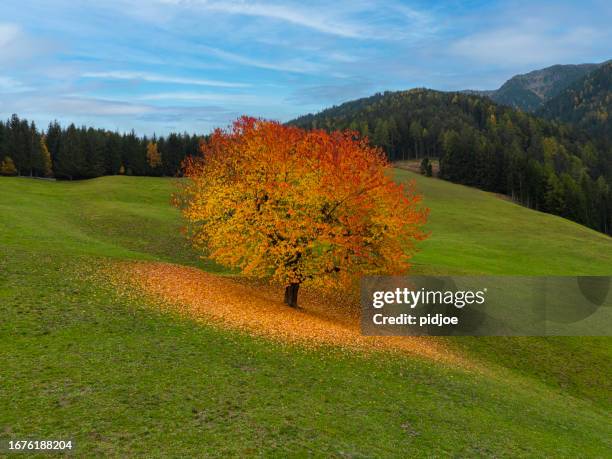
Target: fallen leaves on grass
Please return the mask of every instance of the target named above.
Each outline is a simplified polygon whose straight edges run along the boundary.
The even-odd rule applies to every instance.
[[[460,358],[452,353],[433,337],[399,337],[391,336],[379,337],[363,336],[360,331],[359,320],[359,305],[353,302],[348,304],[313,291],[301,292],[299,309],[290,308],[282,302],[282,289],[267,284],[210,274],[196,268],[166,263],[152,262],[132,262],[115,265],[109,271],[113,284],[121,290],[127,289],[153,298],[166,309],[178,312],[193,319],[247,332],[252,334],[286,342],[317,346],[326,345],[340,346],[358,350],[392,350],[406,352],[432,359],[457,362]]]

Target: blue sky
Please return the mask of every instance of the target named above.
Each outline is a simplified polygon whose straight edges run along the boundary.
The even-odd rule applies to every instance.
[[[407,2],[394,0],[366,1],[358,0],[265,2],[188,0],[21,1],[3,0],[0,12],[0,114],[4,119],[14,112],[46,126],[51,119],[123,131],[133,129],[142,134],[164,134],[170,131],[207,132],[217,126],[224,126],[242,113],[285,121],[299,115],[380,91],[425,87],[443,90],[496,88],[512,75],[558,63],[600,62],[612,58],[612,4],[609,0],[496,2],[486,1]]]

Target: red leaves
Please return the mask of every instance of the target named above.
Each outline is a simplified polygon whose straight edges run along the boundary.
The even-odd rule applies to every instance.
[[[185,175],[189,180],[174,200],[181,204],[183,214],[190,224],[193,243],[219,262],[238,268],[250,275],[270,278],[282,284],[310,282],[322,286],[345,284],[363,274],[401,273],[407,271],[414,242],[425,237],[420,228],[425,223],[427,211],[418,207],[420,200],[413,187],[406,189],[390,180],[388,164],[381,150],[370,146],[354,132],[305,131],[273,122],[244,117],[236,121],[229,131],[216,130],[207,142],[201,142],[202,157],[188,160],[185,164]]]

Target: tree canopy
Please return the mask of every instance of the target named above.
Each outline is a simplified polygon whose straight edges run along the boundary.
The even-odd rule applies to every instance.
[[[350,284],[358,275],[399,274],[407,271],[415,242],[426,237],[420,227],[425,223],[427,211],[419,206],[421,198],[412,187],[406,188],[390,179],[387,162],[381,149],[371,146],[354,132],[307,131],[273,122],[244,117],[235,122],[231,130],[216,130],[202,146],[202,155],[186,161],[184,174],[188,179],[174,198],[188,221],[192,243],[215,261],[239,269],[243,274],[270,279],[286,287],[285,301],[292,306],[297,305],[297,288],[305,282],[324,288]]]

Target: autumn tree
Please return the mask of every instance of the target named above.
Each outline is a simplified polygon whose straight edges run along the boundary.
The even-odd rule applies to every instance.
[[[155,168],[159,167],[162,163],[161,155],[158,150],[157,142],[150,141],[147,145],[147,150],[146,155],[148,163],[151,168]]]
[[[41,163],[43,175],[46,177],[51,177],[53,174],[52,167],[52,163],[51,156],[46,142],[46,138],[43,134],[40,138]]]
[[[347,287],[361,275],[398,274],[406,272],[415,241],[425,238],[421,228],[428,215],[413,187],[395,183],[390,177],[388,164],[381,149],[372,146],[354,131],[327,133],[320,130],[307,131],[273,122],[244,117],[235,122],[230,130],[216,130],[202,145],[202,155],[186,160],[184,173],[186,177],[175,199],[188,223],[192,243],[207,256],[224,265],[236,268],[246,275],[269,279],[285,287],[285,304],[296,307],[299,286],[306,283],[319,287]]]
[[[14,162],[10,157],[6,156],[0,163],[0,175],[8,176],[12,176],[17,175],[18,172],[15,166]]]

